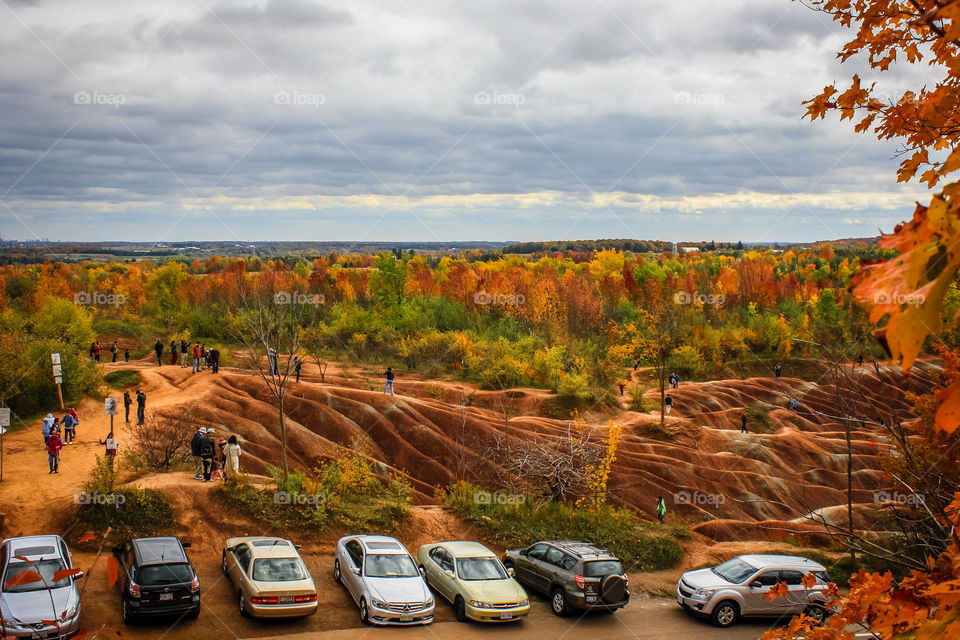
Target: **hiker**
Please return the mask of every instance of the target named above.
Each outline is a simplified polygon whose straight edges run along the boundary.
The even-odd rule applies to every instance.
[[[665,409],[665,414],[670,415],[673,404],[673,400],[671,396],[667,394],[664,401]]]
[[[268,361],[269,375],[272,377],[278,375],[277,354],[275,350],[271,346],[267,351]]]
[[[54,425],[55,418],[52,414],[48,413],[44,419],[42,425],[42,433],[45,446],[49,437]]]
[[[64,431],[64,437],[63,435],[64,444],[72,444],[76,434],[75,428],[77,423],[73,416],[68,412],[64,414],[64,415],[61,421]]]
[[[170,345],[171,353],[171,360],[170,364],[174,366],[178,364],[178,350],[177,341],[173,340]]]
[[[209,434],[212,429],[204,433],[200,440],[199,447],[200,455],[202,462],[202,469],[203,481],[208,482],[210,481],[213,468],[213,460],[215,452],[215,443],[213,439]]]
[[[239,473],[239,458],[242,452],[236,435],[231,435],[224,449],[225,455],[225,460],[224,473],[227,475]]]
[[[158,366],[162,366],[162,355],[164,348],[162,343],[158,337],[157,339],[154,348],[158,362]]]
[[[394,392],[394,372],[392,371],[392,367],[388,367],[386,372],[386,376],[383,393],[386,394],[388,387],[391,395],[395,395]]]
[[[49,467],[50,469],[49,474],[58,473],[60,455],[63,444],[59,434],[59,430],[55,425],[51,430],[49,438],[45,441],[48,454]]]
[[[128,363],[130,359],[130,355],[129,348],[125,348],[124,351],[124,361]]]
[[[111,347],[112,361],[114,363],[118,362],[119,353],[119,349],[118,342],[114,341]]]
[[[214,347],[209,352],[211,370],[214,374],[218,373],[219,369],[219,361],[220,355],[219,350]]]
[[[639,359],[635,358],[634,361],[633,368],[634,372],[637,372],[638,371],[639,363]]]
[[[747,428],[747,415],[744,411],[741,415],[741,433],[749,433],[748,429]]]
[[[193,350],[193,365],[192,372],[196,373],[200,372],[202,360],[202,352],[201,347],[199,343],[194,343]]]
[[[664,525],[664,521],[666,509],[665,502],[662,496],[658,496],[656,507],[657,514],[659,523]]]
[[[672,389],[673,388],[674,380],[674,373],[670,372],[668,379],[668,387]]]
[[[205,368],[209,366],[209,362],[208,353],[204,343],[200,343],[201,366]]]
[[[798,403],[797,399],[793,398],[791,402],[791,410],[795,412],[797,411],[798,407]]]
[[[104,441],[99,441],[100,444],[105,446],[105,453],[106,459],[112,468],[118,452],[118,442],[112,430],[111,430]]]
[[[137,413],[138,425],[144,425],[145,415],[146,394],[137,388],[136,395],[137,409]]]
[[[194,479],[199,480],[203,480],[203,466],[200,454],[200,442],[206,433],[206,429],[201,426],[197,426],[195,433],[190,442],[191,457],[193,458],[194,464]]]
[[[185,368],[189,366],[187,359],[187,355],[189,352],[189,340],[181,340],[180,345],[180,351],[183,355],[181,363],[181,368]]]
[[[624,393],[626,386],[626,384],[622,381],[621,380],[618,384],[620,398],[622,399],[624,397]]]
[[[125,391],[123,395],[123,402],[125,410],[125,423],[130,423],[129,416],[130,408],[133,402],[130,396],[129,391]]]
[[[858,364],[857,362],[858,367],[862,367],[863,365],[863,361],[864,359],[862,354],[861,353],[858,357]]]
[[[780,363],[777,363],[774,370],[776,379],[781,377],[782,368]]]
[[[296,382],[299,383],[300,381],[302,364],[302,360],[297,356],[294,360],[294,369],[296,376]]]
[[[674,374],[674,389],[678,389],[679,385],[680,379],[678,374]]]

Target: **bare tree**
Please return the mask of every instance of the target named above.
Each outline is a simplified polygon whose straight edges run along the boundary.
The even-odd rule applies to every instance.
[[[160,471],[169,469],[178,463],[187,461],[190,455],[190,443],[195,431],[195,420],[196,404],[181,409],[177,415],[150,415],[142,426],[131,422],[129,430],[132,441],[130,451],[151,469]]]

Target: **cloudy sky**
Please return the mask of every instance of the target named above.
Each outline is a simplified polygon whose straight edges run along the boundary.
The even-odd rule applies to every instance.
[[[182,240],[536,240],[617,237],[678,240],[802,241],[873,235],[908,217],[923,186],[896,184],[896,144],[853,133],[848,123],[801,120],[802,100],[861,69],[856,61],[841,66],[834,56],[846,36],[826,17],[788,0],[690,0],[680,3],[639,0],[457,0],[325,1],[303,0],[110,0],[0,0],[0,236],[11,239],[178,241]],[[920,84],[922,70],[893,69],[892,80]]]

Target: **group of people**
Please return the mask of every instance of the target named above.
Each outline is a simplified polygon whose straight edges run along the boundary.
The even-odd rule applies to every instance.
[[[92,343],[89,351],[91,360],[97,362],[101,362],[101,355],[103,348],[98,339]],[[118,341],[114,341],[110,348],[113,364],[119,361],[120,349]],[[125,347],[123,354],[125,363],[129,361],[130,357],[129,349]]]
[[[42,431],[45,447],[48,454],[49,474],[59,473],[59,462],[63,446],[72,444],[76,436],[76,428],[79,423],[79,418],[73,406],[69,406],[67,410],[61,418],[56,418],[49,412],[42,422]]]
[[[144,425],[145,417],[146,394],[138,388],[135,392],[137,408],[137,426]],[[130,395],[130,391],[125,391],[123,395],[123,401],[125,412],[125,423],[130,423],[130,408],[134,402]]]
[[[180,365],[182,369],[191,366],[190,357],[192,355],[192,372],[197,373],[204,369],[210,369],[212,373],[219,373],[220,351],[214,347],[207,349],[204,343],[195,342],[192,346],[188,340],[172,340],[170,344],[170,365]],[[156,355],[158,366],[163,366],[164,344],[158,337],[153,348]]]
[[[191,455],[195,464],[195,479],[208,482],[214,479],[239,472],[239,459],[242,452],[236,435],[231,435],[228,440],[221,437],[217,438],[215,429],[197,426],[196,431],[190,442]]]

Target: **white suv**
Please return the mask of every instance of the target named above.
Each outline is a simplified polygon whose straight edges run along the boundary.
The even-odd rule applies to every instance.
[[[678,604],[692,613],[710,618],[715,625],[722,627],[732,626],[741,616],[778,616],[804,613],[822,622],[828,614],[825,604],[828,598],[824,593],[831,579],[822,565],[806,558],[780,555],[743,555],[711,568],[685,572],[677,584],[676,593]],[[786,597],[778,597],[771,602],[765,597],[778,582],[787,583],[789,591]],[[816,577],[816,584],[809,588],[802,584],[804,577],[811,573]]]

